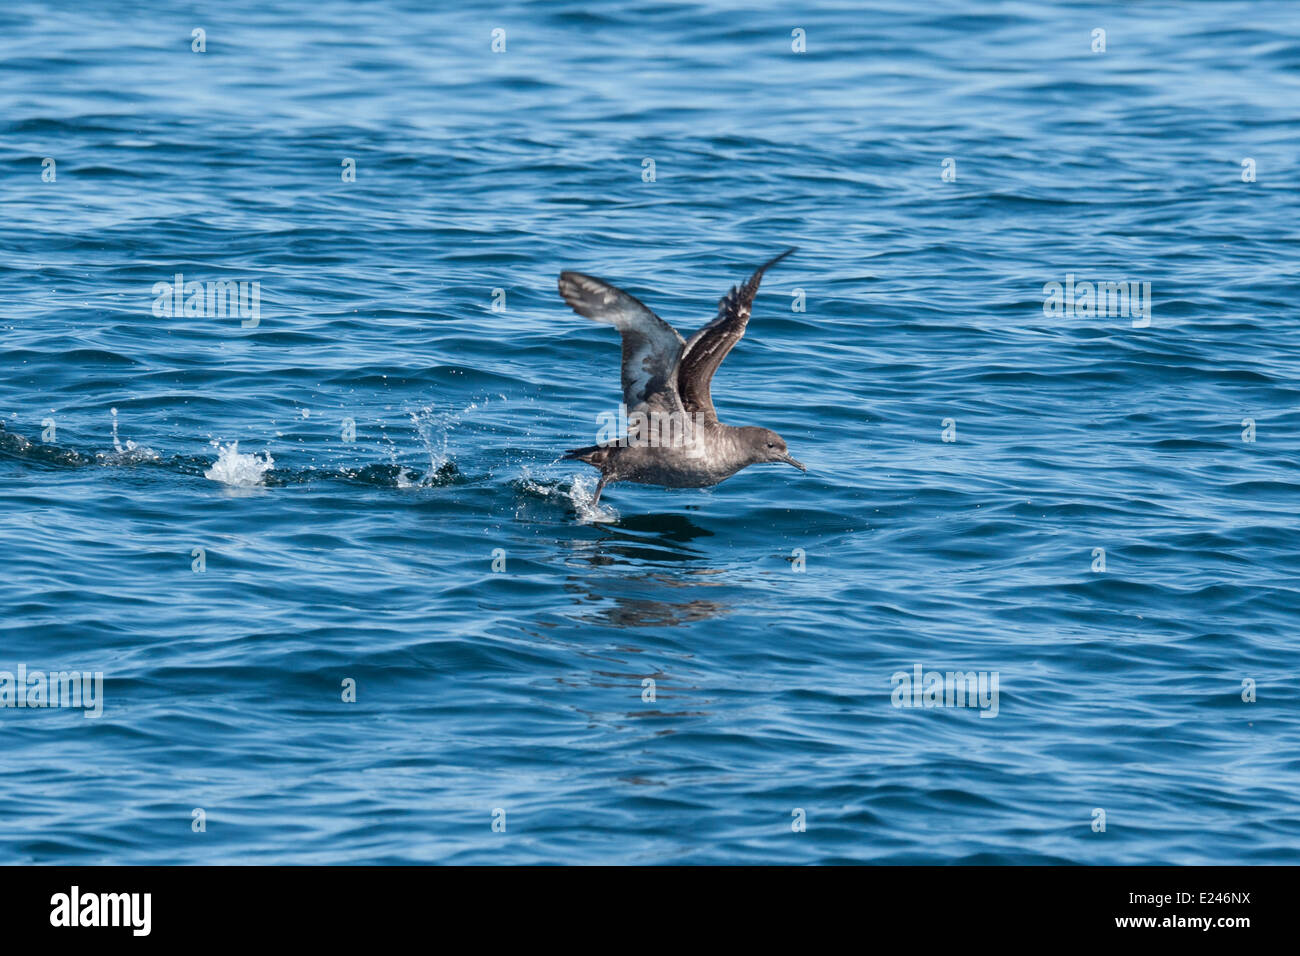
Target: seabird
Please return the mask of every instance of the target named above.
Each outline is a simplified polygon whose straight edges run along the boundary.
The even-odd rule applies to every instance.
[[[719,422],[710,394],[710,383],[719,365],[745,332],[754,298],[765,271],[795,251],[793,247],[758,268],[744,284],[735,287],[719,301],[718,316],[687,340],[636,298],[597,278],[568,270],[559,274],[559,293],[578,315],[614,325],[622,337],[621,380],[628,421],[637,423],[626,437],[608,443],[568,450],[563,458],[588,463],[601,471],[593,505],[608,482],[625,481],[671,487],[705,487],[715,485],[752,464],[783,461],[806,472],[806,467],[789,454],[785,440],[769,429],[751,426],[733,427]]]

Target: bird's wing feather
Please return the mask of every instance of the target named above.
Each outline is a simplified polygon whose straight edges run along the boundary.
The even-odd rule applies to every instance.
[[[718,418],[712,402],[710,386],[714,374],[724,358],[745,333],[753,301],[765,271],[795,251],[791,248],[759,267],[745,283],[734,287],[720,301],[717,317],[694,334],[687,342],[677,370],[677,387],[687,413],[702,413],[715,422]]]
[[[560,274],[558,286],[560,294],[576,313],[589,318],[614,325],[620,332],[622,343],[621,377],[625,403],[630,411],[646,403],[680,411],[675,372],[685,342],[681,335],[636,298],[599,279],[579,273],[566,271]]]

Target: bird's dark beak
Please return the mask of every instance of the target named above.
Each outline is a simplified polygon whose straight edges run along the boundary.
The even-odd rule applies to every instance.
[[[807,470],[805,465],[798,461],[787,453],[781,456],[780,460],[784,462],[792,465],[797,468],[802,472],[806,472]]]

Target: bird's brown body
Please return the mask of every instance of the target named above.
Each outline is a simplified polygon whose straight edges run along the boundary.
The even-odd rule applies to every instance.
[[[753,463],[784,462],[805,470],[788,452],[784,440],[768,429],[750,426],[735,427],[719,423],[709,389],[714,372],[745,332],[754,296],[765,271],[791,253],[791,249],[759,268],[745,284],[733,288],[719,303],[719,316],[686,340],[638,300],[603,281],[580,273],[562,272],[559,281],[560,295],[581,315],[617,326],[622,338],[622,384],[630,421],[636,419],[639,425],[617,441],[570,450],[565,457],[589,463],[601,472],[596,499],[607,482],[626,481],[670,487],[712,487]]]
[[[729,426],[714,422],[704,425],[697,439],[702,447],[697,455],[682,447],[673,446],[613,443],[572,450],[566,457],[583,461],[599,469],[605,482],[622,481],[671,487],[708,487],[718,484],[749,465],[772,460],[785,462],[785,458],[771,458],[755,453],[759,447],[766,451],[766,440],[754,447],[745,440],[748,429]],[[765,434],[767,429],[751,429]]]

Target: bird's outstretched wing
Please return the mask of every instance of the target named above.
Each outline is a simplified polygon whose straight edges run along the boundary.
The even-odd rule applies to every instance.
[[[684,344],[681,335],[636,298],[599,279],[579,273],[566,271],[561,273],[558,284],[560,295],[580,315],[613,325],[619,330],[622,341],[621,377],[625,403],[630,411],[646,403],[661,405],[669,409],[681,410],[675,375]]]
[[[716,423],[717,417],[711,398],[710,384],[714,374],[725,357],[744,334],[750,316],[752,303],[765,271],[795,251],[793,247],[759,267],[745,283],[735,287],[719,301],[718,317],[694,334],[687,342],[677,370],[677,387],[686,412],[704,414]]]

